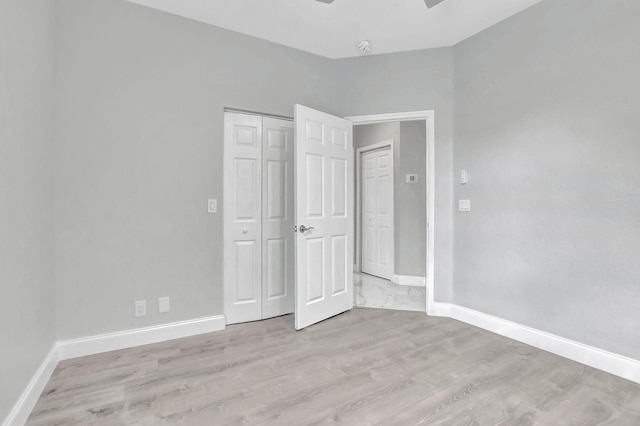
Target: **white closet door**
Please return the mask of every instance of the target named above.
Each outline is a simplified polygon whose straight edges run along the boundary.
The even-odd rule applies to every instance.
[[[294,150],[293,122],[266,117],[263,117],[263,142],[262,215],[263,219],[262,232],[262,319],[269,318],[293,312],[294,296],[294,220],[293,216],[294,206],[294,193],[293,172]]]
[[[233,113],[225,113],[224,166],[224,308],[227,324],[258,320],[262,317],[261,273],[262,253],[262,242],[261,238],[262,226],[261,192],[262,160],[262,117]]]
[[[390,280],[393,273],[394,255],[393,212],[393,160],[391,148],[364,153],[362,157],[362,247],[362,272]]]
[[[352,125],[350,121],[329,115],[300,105],[295,105],[296,151],[295,173],[296,177],[296,222],[298,229],[296,236],[296,279],[295,328],[300,329],[353,308],[353,211],[354,197],[353,192],[354,176],[353,172],[354,154],[352,140]]]

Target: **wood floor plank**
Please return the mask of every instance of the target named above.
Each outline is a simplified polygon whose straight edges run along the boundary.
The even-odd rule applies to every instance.
[[[225,331],[64,361],[58,365],[28,421],[28,425],[350,425],[640,425],[640,385],[625,380],[451,319],[428,317],[422,313],[367,309],[355,309],[298,332],[294,330],[292,316],[230,326]]]

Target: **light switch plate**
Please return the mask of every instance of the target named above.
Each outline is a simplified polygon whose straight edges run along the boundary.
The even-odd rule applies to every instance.
[[[406,182],[409,183],[417,183],[418,181],[418,175],[416,174],[407,174],[406,177]]]
[[[208,213],[217,213],[217,199],[208,199]]]
[[[470,200],[459,200],[459,211],[462,212],[469,212],[471,211],[471,207]]]
[[[464,185],[468,183],[468,174],[466,170],[461,170],[460,175],[460,184]]]

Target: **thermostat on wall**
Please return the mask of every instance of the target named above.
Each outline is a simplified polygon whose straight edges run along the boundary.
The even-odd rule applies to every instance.
[[[406,177],[406,182],[409,183],[417,183],[418,181],[418,175],[416,174],[407,174]]]

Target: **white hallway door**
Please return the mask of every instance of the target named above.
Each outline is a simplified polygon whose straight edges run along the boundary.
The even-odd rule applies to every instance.
[[[363,153],[361,162],[362,176],[362,239],[361,243],[362,251],[362,272],[390,280],[393,273],[394,253],[393,216],[393,160],[391,147],[384,149]]]
[[[294,275],[293,252],[293,124],[289,121],[253,115],[226,112],[225,117],[224,160],[224,310],[227,324],[258,320],[293,312]]]
[[[295,255],[296,271],[295,329],[300,329],[353,308],[353,264],[354,174],[354,154],[352,138],[352,122],[302,106],[295,105],[296,158],[295,165],[295,221],[297,226]]]

